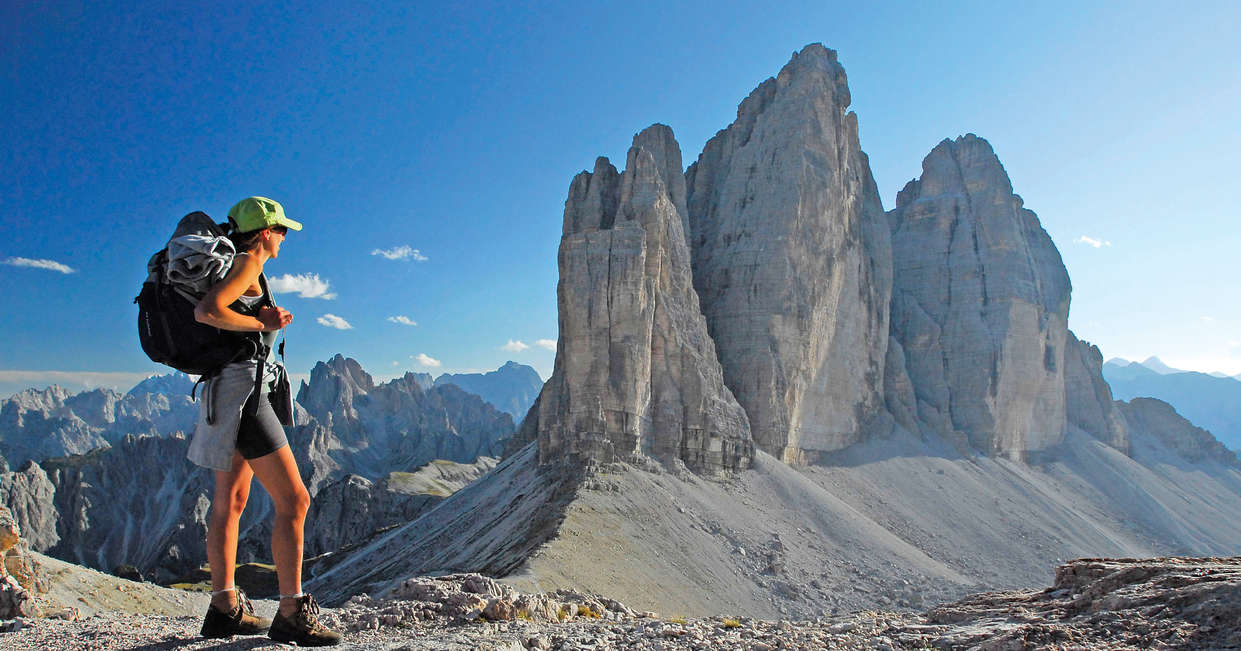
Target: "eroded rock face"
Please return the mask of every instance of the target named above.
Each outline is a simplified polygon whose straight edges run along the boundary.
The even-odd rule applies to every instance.
[[[1103,358],[1098,346],[1079,340],[1070,330],[1067,334],[1064,361],[1064,375],[1066,402],[1066,412],[1068,423],[1081,429],[1107,444],[1127,454],[1129,450],[1128,427],[1113,398],[1111,390],[1102,373]]]
[[[941,433],[982,452],[1020,458],[1028,451],[1045,449],[1062,441],[1066,422],[1064,360],[1070,290],[1069,279],[1056,248],[1032,211],[1025,209],[988,142],[972,135],[942,142],[923,160],[923,175],[899,192],[896,209],[890,212],[894,269],[891,333],[902,345],[906,368],[911,379],[920,420]]]
[[[619,174],[606,158],[598,159],[593,173],[582,172],[572,181],[564,213],[564,230],[559,253],[560,282],[558,286],[559,336],[555,369],[526,422],[529,432],[537,432],[540,462],[570,457],[602,463],[641,456],[680,461],[707,474],[748,467],[753,449],[746,415],[727,388],[692,285],[690,259],[683,232],[686,195],[679,148],[669,127],[657,124],[635,136],[623,174]]]
[[[54,500],[56,487],[37,463],[29,462],[20,471],[0,474],[0,504],[7,506],[15,522],[25,533],[25,542],[37,551],[43,552],[53,547],[60,539],[57,530],[57,515]]]
[[[867,420],[883,407],[892,257],[882,208],[865,153],[859,149],[857,115],[847,111],[850,99],[845,73],[834,52],[815,43],[798,52],[776,77],[765,81],[740,104],[736,121],[709,141],[699,159],[686,173],[694,283],[729,386],[747,412],[757,446],[788,461],[812,457],[814,452],[836,450],[860,440]]]
[[[412,473],[395,472],[375,483],[358,475],[347,475],[322,487],[315,495],[306,519],[305,552],[308,557],[327,552],[331,552],[367,539],[380,529],[412,521],[450,495],[496,466],[496,458],[482,457],[472,465],[443,461],[432,462]]]

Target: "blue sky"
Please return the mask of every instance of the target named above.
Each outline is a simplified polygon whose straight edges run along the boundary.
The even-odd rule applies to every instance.
[[[810,41],[836,49],[848,76],[863,139],[886,209],[937,141],[972,131],[992,142],[1027,207],[1035,211],[1061,251],[1075,287],[1069,326],[1112,358],[1158,356],[1177,367],[1241,374],[1241,305],[1235,285],[1241,236],[1236,199],[1241,105],[1238,38],[1241,4],[1233,2],[1145,3],[756,3],[472,3],[259,5],[245,2],[207,11],[185,3],[7,3],[0,6],[0,196],[5,204],[0,230],[0,396],[27,386],[118,386],[158,370],[138,349],[133,304],[149,253],[162,246],[179,216],[199,208],[222,220],[233,202],[252,193],[276,198],[307,228],[290,236],[268,276],[287,278],[279,301],[296,315],[287,335],[290,371],[300,374],[337,352],[357,358],[373,375],[494,369],[510,358],[550,374],[554,352],[537,344],[557,338],[556,259],[563,203],[571,177],[605,154],[621,165],[632,134],[657,121],[673,127],[689,164],[709,137],[730,122],[741,99]]]

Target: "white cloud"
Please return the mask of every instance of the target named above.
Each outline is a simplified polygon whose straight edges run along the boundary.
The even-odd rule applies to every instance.
[[[345,330],[352,329],[352,326],[344,319],[338,316],[329,313],[317,318],[318,323],[325,326],[341,330]]]
[[[442,361],[432,358],[424,353],[420,353],[415,356],[411,356],[411,358],[415,359],[421,366],[435,368],[442,366]]]
[[[529,348],[529,345],[519,340],[514,340],[510,339],[506,344],[500,347],[504,350],[512,352],[520,352]]]
[[[387,321],[403,325],[412,326],[417,326],[417,322],[413,321],[413,320],[406,316],[400,315],[395,316],[391,316],[387,317]]]
[[[1113,244],[1109,241],[1103,240],[1083,235],[1072,241],[1075,243],[1085,244],[1097,249],[1103,247],[1109,247]]]
[[[411,260],[419,262],[426,262],[429,258],[422,254],[419,249],[414,249],[408,245],[402,245],[388,249],[374,249],[370,255],[379,255],[389,260]]]
[[[552,339],[540,339],[535,342],[535,345],[546,349],[551,351],[555,351],[557,342]]]
[[[75,273],[75,270],[68,266],[50,259],[33,259],[21,257],[11,257],[4,260],[2,264],[21,267],[26,267],[56,271],[65,274]]]
[[[270,279],[269,283],[273,292],[280,293],[296,293],[303,298],[317,298],[329,300],[336,298],[338,294],[331,292],[329,282],[320,278],[317,274],[310,273],[294,275],[287,274]]]

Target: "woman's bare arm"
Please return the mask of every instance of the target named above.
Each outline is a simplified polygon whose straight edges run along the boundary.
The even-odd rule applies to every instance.
[[[202,323],[226,330],[249,332],[276,330],[285,326],[291,319],[291,315],[284,310],[265,307],[260,310],[258,318],[241,314],[230,307],[246,290],[254,284],[262,270],[262,264],[253,256],[238,256],[229,272],[223,280],[212,287],[195,308],[195,319]]]

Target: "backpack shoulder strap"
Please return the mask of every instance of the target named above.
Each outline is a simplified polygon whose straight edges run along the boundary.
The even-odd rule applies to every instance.
[[[274,299],[268,285],[265,273],[260,272],[258,280],[263,294],[263,299],[262,304],[271,307],[275,307]]]

